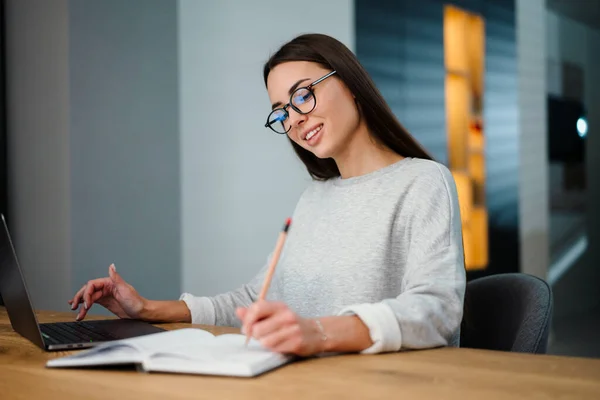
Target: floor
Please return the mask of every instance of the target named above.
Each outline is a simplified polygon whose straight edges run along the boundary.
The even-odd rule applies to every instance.
[[[585,227],[585,214],[580,212],[566,211],[553,211],[550,214],[550,253],[551,263],[557,262],[581,237],[586,234]]]
[[[550,233],[549,240],[551,264],[556,263],[586,232],[586,226],[587,194],[585,189],[580,189],[569,187],[566,183],[566,174],[564,165],[555,163],[551,163],[549,167],[550,176],[549,185],[549,211]]]
[[[553,328],[550,339],[548,353],[550,354],[583,357],[600,358],[600,307],[595,310],[578,315],[571,315],[554,321]]]
[[[590,279],[597,279],[598,274],[593,274],[588,266],[574,262],[564,275],[558,282],[550,282],[553,286],[555,306],[555,315],[548,348],[549,354],[585,357],[600,358],[600,307],[584,312],[576,313],[581,293],[585,291],[590,292],[588,284]],[[577,236],[584,233],[584,219],[574,213],[554,212],[551,215],[551,251],[552,267]]]
[[[557,284],[551,283],[555,292],[555,311],[559,314],[555,316],[549,342],[548,353],[558,355],[600,358],[600,306],[588,312],[576,313],[580,295],[585,288],[589,292],[588,280],[593,279],[597,280],[598,274],[593,272],[589,267],[573,262],[572,269],[567,271]],[[586,194],[584,190],[577,190],[565,191],[563,183],[563,167],[559,165],[551,165],[551,186],[552,192],[550,196],[550,252],[551,264],[550,268],[559,262],[570,249],[586,232],[585,212],[586,208]]]

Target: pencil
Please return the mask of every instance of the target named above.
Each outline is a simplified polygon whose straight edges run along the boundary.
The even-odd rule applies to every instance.
[[[284,226],[278,237],[273,255],[271,259],[267,273],[265,277],[261,291],[258,298],[259,301],[264,300],[268,291],[277,264],[284,244],[286,239],[289,228],[291,224],[291,218],[287,218]],[[247,333],[246,331],[246,346],[250,339],[250,330],[249,328]]]

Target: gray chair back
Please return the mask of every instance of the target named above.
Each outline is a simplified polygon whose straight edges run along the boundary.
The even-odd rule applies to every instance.
[[[483,277],[468,282],[465,295],[465,311],[461,328],[461,347],[528,353],[546,353],[553,308],[553,299],[551,287],[543,280],[531,275],[520,273],[507,273]]]

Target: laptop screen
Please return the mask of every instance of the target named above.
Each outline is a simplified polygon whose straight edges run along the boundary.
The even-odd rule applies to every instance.
[[[12,326],[15,331],[39,346],[44,347],[43,341],[27,289],[26,285],[15,251],[4,216],[0,214],[2,221],[2,225],[0,228],[0,294],[2,297]]]

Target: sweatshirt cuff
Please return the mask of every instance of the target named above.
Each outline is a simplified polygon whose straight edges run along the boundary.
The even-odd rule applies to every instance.
[[[215,325],[215,308],[209,297],[196,297],[189,293],[183,293],[179,299],[185,303],[190,311],[191,317],[191,323],[196,324]]]
[[[391,308],[387,305],[383,303],[369,304],[368,303],[349,306],[341,310],[337,315],[357,315],[368,328],[370,333],[370,337],[373,342],[372,346],[360,352],[364,354],[372,354],[386,352],[394,352],[400,350],[402,342],[402,336],[396,316]]]

